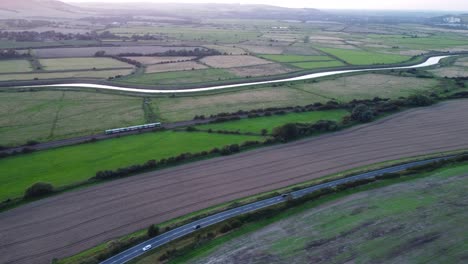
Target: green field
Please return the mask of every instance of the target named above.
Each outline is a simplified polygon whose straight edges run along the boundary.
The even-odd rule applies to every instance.
[[[123,27],[106,29],[115,34],[123,36],[128,36],[130,37],[135,34],[139,35],[150,34],[161,34],[173,39],[191,41],[195,40],[200,41],[205,41],[209,43],[217,42],[228,43],[237,43],[243,41],[257,39],[260,34],[255,31],[221,29],[217,29],[209,27],[184,27],[180,26],[164,27],[152,27],[136,26],[134,27]]]
[[[274,115],[270,117],[264,117],[244,119],[236,121],[231,121],[227,122],[203,125],[197,126],[198,129],[207,130],[207,129],[218,130],[239,131],[243,133],[249,132],[256,133],[261,133],[261,129],[267,129],[268,132],[271,132],[273,128],[289,123],[314,123],[320,120],[329,120],[338,122],[349,113],[345,110],[331,110],[329,111],[319,111],[299,113],[289,113],[285,115]]]
[[[330,56],[312,56],[304,55],[306,56],[296,55],[270,55],[266,54],[268,55],[260,55],[260,57],[270,60],[278,62],[286,63],[297,62],[301,62],[322,61],[328,61],[333,60],[335,59],[328,57]]]
[[[385,64],[389,64],[400,63],[408,60],[411,58],[408,56],[397,55],[391,54],[387,54],[367,51],[353,50],[345,49],[329,48],[319,47],[320,50],[326,53],[330,54],[339,58],[350,64],[355,65],[364,65]]]
[[[0,201],[9,198],[14,198],[22,195],[25,189],[36,182],[48,182],[57,187],[86,180],[94,176],[97,171],[104,170],[110,170],[137,164],[141,164],[152,159],[158,160],[189,152],[193,153],[210,150],[215,147],[221,147],[229,144],[240,143],[251,140],[261,140],[262,137],[237,135],[228,135],[201,133],[178,132],[166,131],[168,132],[149,133],[112,139],[86,144],[42,151],[24,155],[0,159]]]
[[[133,68],[133,66],[129,64],[113,59],[109,58],[60,58],[58,59],[40,59],[40,63],[44,66],[44,70],[51,71],[76,70],[87,70],[100,69],[123,68]]]
[[[305,69],[313,69],[324,68],[335,67],[344,66],[344,64],[342,62],[338,61],[316,61],[314,62],[305,62],[291,63],[290,65],[300,68]]]
[[[118,82],[126,83],[148,85],[170,85],[199,83],[220,81],[221,80],[226,80],[234,78],[237,78],[237,76],[226,71],[221,69],[201,69],[203,70],[182,71],[157,73],[138,75],[124,79]]]
[[[142,107],[143,98],[104,94],[92,92],[56,91],[42,91],[38,92],[0,92],[0,141],[2,145],[14,145],[23,144],[30,140],[45,141],[96,133],[100,133],[106,129],[145,123],[144,115]]]
[[[434,172],[410,176],[415,180],[402,181],[398,179],[359,187],[355,190],[349,190],[295,207],[271,218],[247,225],[236,231],[187,253],[171,263],[235,263],[235,259],[251,259],[255,256],[256,263],[351,263],[461,263],[466,256],[466,249],[468,228],[465,223],[468,213],[466,209],[468,185],[468,166],[467,163],[441,169]],[[158,253],[139,260],[138,264],[155,263]]]
[[[46,73],[48,72],[40,73],[26,73],[22,74],[18,73],[12,74],[4,74],[0,75],[0,81],[26,80],[32,80],[37,79],[41,80],[46,79],[53,79],[76,78],[93,78],[104,79],[110,77],[114,77],[118,75],[127,75],[132,73],[133,69],[121,69],[117,70],[102,70],[96,71],[92,70],[86,71],[76,71],[58,72]]]
[[[0,60],[0,73],[10,73],[27,72],[31,72],[32,68],[30,62],[27,60]]]

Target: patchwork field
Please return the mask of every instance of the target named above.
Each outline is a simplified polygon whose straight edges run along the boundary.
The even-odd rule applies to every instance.
[[[213,130],[219,130],[238,131],[244,133],[250,132],[260,134],[262,129],[266,129],[270,134],[274,128],[289,123],[314,123],[320,120],[341,121],[344,116],[349,115],[349,112],[344,110],[331,110],[329,111],[319,111],[300,113],[289,113],[285,115],[266,117],[252,118],[235,121],[203,125],[195,126],[199,129],[204,130],[212,129]]]
[[[44,70],[51,71],[79,70],[107,69],[112,68],[128,68],[132,69],[134,67],[131,65],[114,59],[108,58],[61,58],[59,59],[41,59],[40,62],[44,69]]]
[[[26,188],[39,181],[48,182],[58,187],[86,180],[94,176],[97,171],[104,170],[111,170],[138,164],[142,164],[151,159],[157,160],[176,156],[180,154],[189,152],[193,153],[210,150],[215,147],[222,147],[229,144],[238,144],[250,140],[261,140],[261,137],[251,136],[180,132],[165,131],[167,132],[148,133],[101,141],[95,143],[78,145],[42,151],[14,157],[0,159],[0,175],[4,175],[0,180],[0,201],[10,198],[22,196]]]
[[[254,232],[243,235],[217,247],[197,250],[207,255],[184,263],[236,264],[246,261],[250,263],[340,263],[345,262],[368,263],[384,262],[393,263],[461,263],[466,257],[466,235],[468,229],[464,223],[468,216],[467,201],[468,165],[459,165],[445,169],[440,169],[420,179],[361,192],[334,200],[314,208],[313,202],[306,204],[275,217],[279,221],[268,225]],[[154,258],[148,256],[137,264],[154,263]]]
[[[30,72],[33,70],[29,61],[27,60],[0,60],[0,74],[7,73]]]
[[[0,254],[2,261],[27,263],[33,260],[38,263],[46,263],[54,257],[68,256],[103,242],[167,220],[225,202],[340,172],[353,168],[406,157],[468,148],[468,123],[461,122],[468,112],[467,99],[447,102],[430,107],[413,109],[376,122],[335,133],[286,144],[259,149],[230,156],[211,159],[114,181],[64,194],[36,203],[28,204],[5,212],[0,219]],[[102,161],[94,159],[83,164],[83,168],[113,159],[130,159],[139,156],[140,152],[155,153],[160,151],[155,141],[150,138],[158,133],[142,135],[149,139],[141,144],[120,144],[125,138],[101,143],[116,153],[123,147],[124,153],[110,157],[107,151]],[[415,195],[415,199],[392,200],[396,205],[411,209],[413,213],[426,212],[427,208],[414,209],[428,201]],[[52,157],[39,165],[43,166],[62,160],[72,159],[75,164],[77,158],[87,161],[89,155],[98,155],[91,150],[85,154],[78,152],[74,158],[64,155]],[[178,138],[169,148],[180,146],[186,149],[194,144],[210,144],[214,141],[203,138],[198,140],[190,139],[190,145]],[[19,168],[27,168],[37,163],[29,161],[11,166],[0,166],[12,170],[0,173],[11,182],[13,171]],[[424,185],[425,191],[450,189],[451,185]],[[466,184],[458,184],[459,192],[449,192],[466,197]],[[458,218],[462,221],[450,225],[456,233],[466,217]],[[436,203],[443,207],[454,206],[459,209],[465,204]],[[426,224],[426,218],[409,218]],[[0,162],[12,162],[18,157],[0,160]],[[58,167],[53,167],[60,170],[62,179],[67,171]],[[341,224],[354,218],[339,218]],[[426,235],[416,230],[417,237]],[[446,215],[444,219],[451,219],[454,215]],[[220,135],[223,141],[227,139],[226,135]],[[441,238],[451,234],[443,233]],[[41,180],[42,176],[33,180]],[[141,147],[135,150],[136,145]]]
[[[146,67],[145,73],[151,73],[166,72],[181,71],[194,70],[205,69],[209,67],[194,61],[187,61],[185,62],[167,63],[150,65]]]
[[[253,56],[237,55],[235,56],[209,56],[202,59],[201,62],[210,66],[214,68],[230,68],[247,66],[267,64],[271,63],[270,61],[264,60]]]
[[[2,145],[14,145],[23,144],[30,140],[44,141],[96,133],[109,128],[120,127],[145,123],[142,107],[142,98],[103,94],[91,92],[53,91],[44,91],[42,92],[0,92],[0,139]]]

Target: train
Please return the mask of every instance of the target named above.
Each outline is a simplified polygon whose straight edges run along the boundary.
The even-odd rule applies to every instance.
[[[161,127],[161,123],[159,122],[155,123],[152,123],[134,126],[119,128],[105,130],[105,134],[114,134],[119,133],[132,131],[144,129]]]

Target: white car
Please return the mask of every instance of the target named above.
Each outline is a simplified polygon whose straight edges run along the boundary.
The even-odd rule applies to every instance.
[[[151,245],[147,245],[141,249],[144,251],[146,251],[152,248],[152,246]]]

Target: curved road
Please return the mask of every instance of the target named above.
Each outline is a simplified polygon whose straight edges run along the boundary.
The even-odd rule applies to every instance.
[[[110,90],[131,92],[155,94],[163,94],[186,93],[201,92],[225,89],[234,88],[257,85],[278,83],[296,81],[314,79],[322,77],[342,74],[363,72],[370,71],[376,71],[419,68],[437,65],[442,59],[455,55],[448,55],[444,56],[436,56],[428,58],[425,62],[415,65],[398,67],[374,68],[351,70],[343,70],[323,72],[316,73],[295,77],[276,80],[254,82],[208,87],[188,89],[168,90],[146,89],[123,87],[104,85],[81,83],[60,84],[50,85],[38,85],[13,87],[7,89],[22,88],[57,87],[73,87],[86,88]]]
[[[117,180],[51,197],[0,213],[0,263],[50,263],[51,258],[68,256],[103,242],[167,220],[215,205],[251,195],[272,190],[354,168],[385,161],[437,152],[468,148],[468,122],[464,122],[468,117],[468,100],[455,100],[424,108],[412,109],[369,124],[359,126],[346,130],[281,145],[271,146],[233,155],[206,160]]]
[[[356,175],[349,177],[320,184],[297,191],[291,192],[288,198],[282,196],[278,196],[252,203],[212,215],[187,224],[141,243],[114,256],[100,263],[103,264],[122,264],[130,261],[146,253],[142,248],[150,244],[152,250],[186,235],[193,233],[197,231],[196,226],[203,228],[216,224],[231,218],[284,202],[290,197],[296,199],[320,190],[359,180],[370,179],[388,173],[394,173],[403,171],[407,169],[426,164],[449,158],[449,157],[437,158],[403,164]]]

